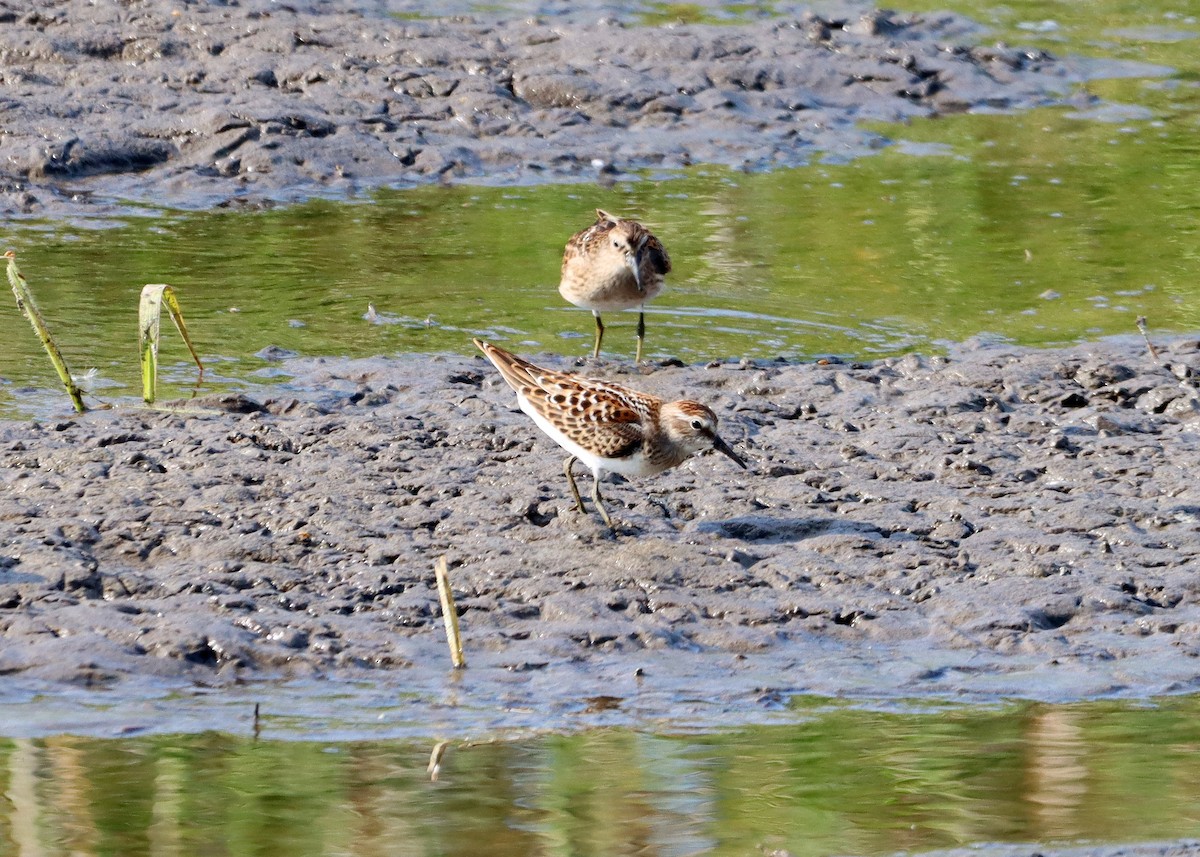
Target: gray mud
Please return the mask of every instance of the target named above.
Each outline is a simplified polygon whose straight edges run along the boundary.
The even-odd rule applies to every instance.
[[[478,19],[404,20],[382,14],[382,4],[241,2],[181,4],[164,0],[117,4],[59,0],[28,7],[0,1],[0,107],[6,119],[0,142],[0,210],[9,215],[58,216],[113,212],[127,203],[184,208],[264,205],[324,195],[344,197],[379,187],[452,180],[510,184],[607,178],[632,170],[710,163],[757,169],[796,165],[816,156],[851,158],[887,143],[857,123],[978,110],[1010,110],[1067,100],[1085,108],[1095,99],[1072,85],[1089,77],[1129,73],[1118,63],[1053,57],[1036,50],[982,44],[979,27],[953,14],[908,15],[852,5],[822,15],[797,6],[790,15],[745,24],[638,27],[580,12],[571,17],[511,21]]]
[[[726,709],[745,719],[783,706],[794,692],[866,698],[1139,697],[1200,689],[1200,493],[1195,476],[1200,432],[1200,342],[1190,337],[1163,344],[1157,362],[1141,341],[1111,341],[1056,351],[970,346],[948,359],[911,356],[864,365],[741,363],[634,370],[614,362],[588,366],[588,372],[673,398],[686,393],[715,407],[724,436],[754,464],[746,473],[721,456],[705,455],[657,478],[605,485],[619,534],[574,511],[561,470],[563,454],[516,409],[513,395],[481,358],[301,359],[285,364],[297,392],[207,400],[207,417],[111,410],[40,423],[0,423],[0,669],[9,685],[135,687],[140,683],[222,685],[267,678],[364,680],[426,700],[444,698],[448,663],[432,570],[439,555],[450,560],[471,666],[453,688],[468,721],[476,710],[492,725],[542,725],[557,712],[581,712],[596,698],[623,717],[704,717]]]

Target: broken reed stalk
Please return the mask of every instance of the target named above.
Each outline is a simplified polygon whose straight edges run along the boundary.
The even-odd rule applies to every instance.
[[[461,639],[457,613],[450,585],[447,560],[444,555],[439,558],[435,567],[435,573],[445,628],[453,665],[457,670],[466,667]]]
[[[25,278],[18,268],[15,260],[16,254],[10,250],[4,254],[7,261],[7,276],[16,299],[18,308],[28,319],[42,343],[70,397],[77,412],[82,413],[87,409],[82,400],[82,391],[75,382],[57,346],[49,332],[38,308]]]
[[[139,303],[139,347],[144,401],[148,404],[153,404],[156,397],[158,354],[160,335],[160,322],[162,307],[165,303],[171,317],[199,370],[198,384],[203,381],[203,366],[190,340],[174,290],[168,284],[148,284],[143,287]]]

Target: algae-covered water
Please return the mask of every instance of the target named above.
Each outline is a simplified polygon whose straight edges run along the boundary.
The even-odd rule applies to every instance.
[[[279,211],[182,214],[152,211],[126,221],[9,224],[5,246],[15,250],[75,374],[96,368],[91,385],[103,399],[137,395],[136,306],[142,284],[167,281],[178,290],[190,330],[208,366],[207,390],[265,381],[270,346],[313,356],[470,351],[470,336],[483,335],[529,350],[586,354],[593,326],[587,313],[568,306],[556,292],[563,243],[601,207],[646,220],[664,241],[675,263],[668,290],[650,307],[648,355],[698,361],[749,356],[809,359],[830,354],[859,359],[911,351],[935,352],[979,334],[1037,346],[1136,332],[1135,319],[1144,315],[1152,332],[1185,331],[1199,328],[1197,215],[1200,211],[1200,25],[1183,4],[1025,3],[996,8],[975,1],[955,7],[991,27],[997,36],[1064,54],[1101,55],[1160,67],[1149,76],[1095,81],[1086,88],[1098,101],[1013,115],[966,115],[876,129],[891,142],[875,155],[842,163],[836,152],[800,169],[751,174],[703,165],[626,182],[513,188],[441,186],[395,191],[347,202],[320,201]],[[36,339],[12,307],[0,315],[0,416],[46,415],[67,405]],[[165,396],[188,394],[193,377],[181,343],[169,329],[164,337]],[[606,348],[614,357],[632,357],[634,314],[612,314]]]
[[[61,735],[0,741],[0,853],[160,855],[322,855],[345,854],[468,855],[890,854],[987,843],[1110,844],[1200,836],[1200,720],[1195,699],[1143,704],[1022,705],[882,711],[817,703],[792,709],[790,722],[702,734],[626,728],[528,736],[506,741],[321,740],[290,733],[265,712],[256,738],[248,721],[241,732],[98,737]]]

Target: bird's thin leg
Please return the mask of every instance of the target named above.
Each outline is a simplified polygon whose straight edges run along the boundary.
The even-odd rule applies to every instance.
[[[572,472],[572,466],[577,459],[573,456],[568,456],[564,463],[564,471],[569,483],[570,489],[577,506],[579,513],[586,513]]]
[[[598,358],[600,352],[601,344],[604,332],[604,326],[598,311],[593,311],[596,324],[596,335],[593,356],[594,360]]]
[[[616,528],[603,504],[600,492],[600,480],[598,472],[594,478],[592,498],[601,516],[605,523],[611,531],[615,532]]]
[[[643,345],[645,334],[644,310],[639,310],[639,320],[637,328],[637,340],[636,357],[635,362],[640,364],[642,360],[643,349]]]

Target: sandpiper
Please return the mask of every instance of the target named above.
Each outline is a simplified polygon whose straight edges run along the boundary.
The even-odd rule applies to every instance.
[[[474,342],[517,394],[519,406],[547,435],[570,454],[563,465],[578,511],[585,511],[571,468],[578,459],[591,469],[594,479],[592,498],[607,527],[616,530],[600,496],[600,479],[603,472],[615,472],[627,476],[645,476],[662,472],[707,449],[716,449],[745,469],[747,464],[717,433],[717,417],[711,409],[701,403],[686,400],[670,402],[611,383],[542,368],[493,345],[474,338]]]
[[[614,216],[597,208],[595,223],[572,236],[566,246],[561,269],[560,294],[572,304],[592,311],[596,325],[593,360],[599,355],[604,328],[600,315],[601,311],[639,308],[636,360],[641,363],[645,331],[644,304],[661,292],[665,276],[671,269],[670,260],[660,241],[639,222]]]

